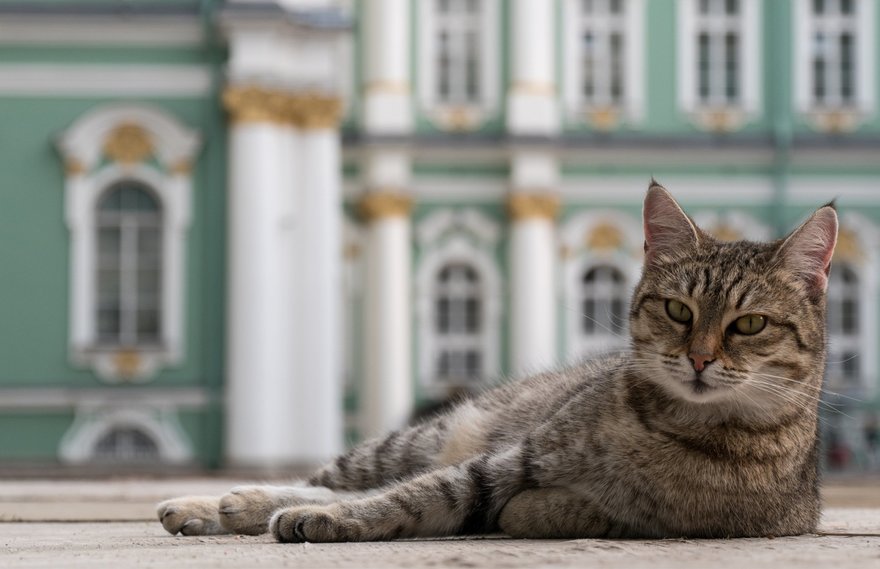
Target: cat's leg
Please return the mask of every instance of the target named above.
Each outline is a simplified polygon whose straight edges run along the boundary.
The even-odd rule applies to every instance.
[[[512,537],[533,539],[606,537],[621,534],[620,529],[587,498],[565,488],[553,487],[525,490],[512,497],[501,511],[498,522],[501,530]]]
[[[500,454],[484,454],[459,464],[435,470],[390,487],[376,496],[322,506],[302,506],[279,510],[271,519],[270,530],[281,542],[303,542],[374,541],[400,538],[482,533],[493,531],[497,526],[497,516],[508,500],[525,488],[529,480],[528,459],[519,447],[512,447]]]
[[[301,483],[293,486],[248,485],[236,487],[222,497],[210,496],[192,496],[166,500],[158,505],[157,512],[163,527],[173,535],[212,535],[232,533],[238,534],[257,535],[267,532],[269,519],[277,509],[301,505],[324,505],[345,499],[354,499],[367,496],[369,492],[338,492],[325,488],[311,487]]]
[[[466,401],[448,413],[416,425],[397,430],[384,437],[368,440],[353,448],[319,470],[308,480],[309,484],[340,490],[359,490],[380,488],[437,468],[462,462],[485,451],[488,446],[485,437],[488,414],[470,401]]]

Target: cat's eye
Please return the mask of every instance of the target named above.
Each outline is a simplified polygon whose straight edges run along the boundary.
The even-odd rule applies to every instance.
[[[754,314],[749,314],[739,318],[734,322],[733,327],[736,332],[746,335],[753,335],[762,331],[765,327],[767,322],[765,316]]]
[[[666,311],[670,318],[677,322],[684,323],[690,322],[692,318],[692,312],[686,305],[679,301],[670,299],[666,301]]]

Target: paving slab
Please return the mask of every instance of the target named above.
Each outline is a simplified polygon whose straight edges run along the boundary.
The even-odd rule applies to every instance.
[[[133,568],[170,567],[267,568],[284,567],[355,569],[414,569],[448,567],[515,568],[707,568],[861,568],[880,567],[880,508],[826,506],[819,534],[775,539],[694,540],[514,540],[501,537],[412,540],[378,543],[322,544],[278,544],[269,536],[233,536],[189,537],[168,535],[154,518],[154,502],[170,496],[192,493],[221,493],[240,481],[228,479],[198,480],[0,481],[0,519],[8,520],[0,525],[0,568]],[[825,494],[845,506],[856,502],[872,507],[880,486],[871,482],[831,486]]]

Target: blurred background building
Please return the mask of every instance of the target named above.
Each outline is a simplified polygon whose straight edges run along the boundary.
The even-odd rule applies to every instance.
[[[879,11],[876,0],[191,0],[2,0],[0,15],[0,467],[71,465],[278,465],[323,460],[358,438],[401,425],[416,409],[475,388],[625,345],[627,303],[641,266],[640,203],[652,175],[668,187],[703,226],[725,239],[780,237],[819,205],[836,198],[843,221],[829,289],[830,360],[822,426],[829,469],[880,469],[878,410],[878,276],[880,269],[880,120],[877,113]]]

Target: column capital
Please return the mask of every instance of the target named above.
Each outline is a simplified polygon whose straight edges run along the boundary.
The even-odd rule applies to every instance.
[[[338,97],[314,92],[288,92],[256,86],[228,86],[223,93],[223,103],[234,123],[257,122],[291,125],[302,129],[335,128],[340,121],[342,106]]]
[[[509,195],[507,201],[507,207],[509,215],[514,221],[518,220],[538,218],[552,220],[556,218],[560,204],[558,196],[553,194],[543,193],[514,192]]]
[[[359,203],[359,209],[362,217],[368,221],[384,218],[397,217],[405,217],[409,216],[412,206],[412,197],[399,191],[374,191],[364,194]]]
[[[340,121],[342,110],[341,100],[337,97],[319,93],[299,93],[289,96],[287,103],[291,121],[295,126],[306,129],[335,128]]]

